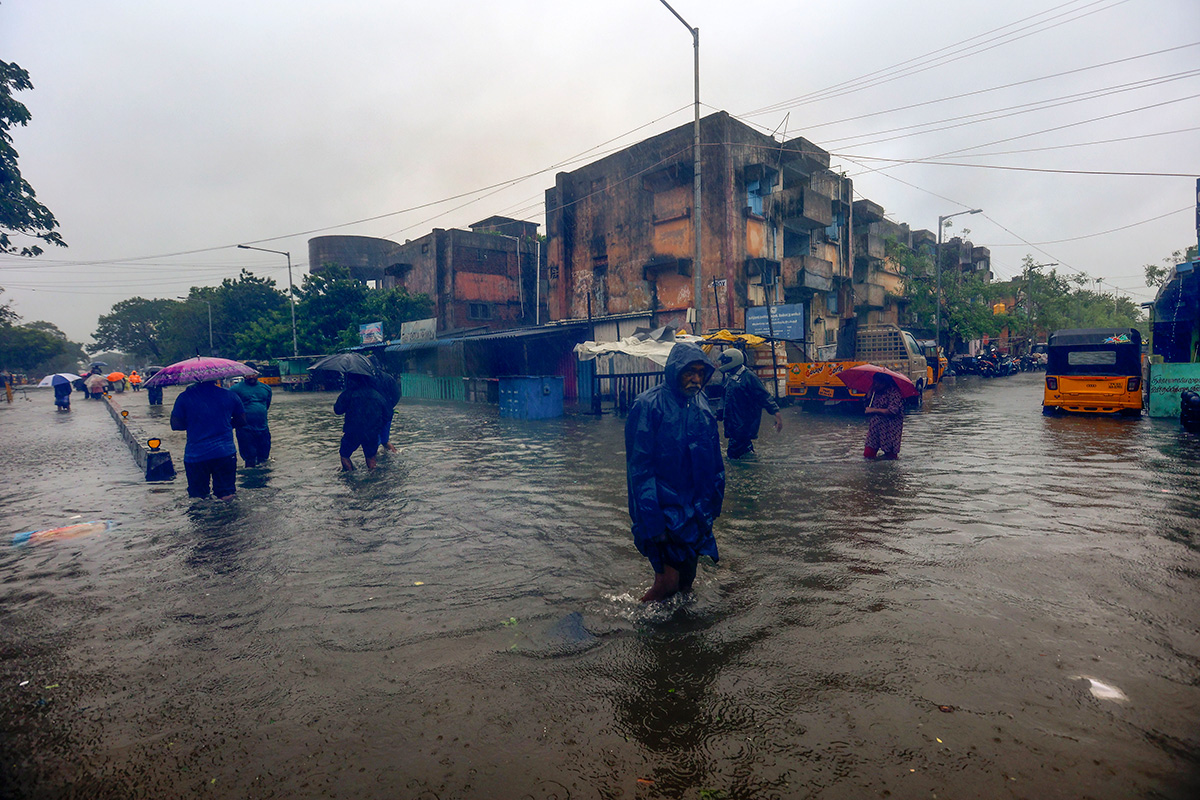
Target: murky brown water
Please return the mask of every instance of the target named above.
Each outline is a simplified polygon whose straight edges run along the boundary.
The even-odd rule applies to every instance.
[[[400,450],[375,473],[338,473],[333,395],[275,394],[271,467],[242,472],[233,504],[188,501],[182,484],[146,485],[100,404],[75,401],[72,415],[55,415],[49,393],[0,409],[0,494],[6,534],[64,524],[71,516],[118,521],[113,532],[16,548],[0,542],[0,796],[27,798],[800,798],[1195,798],[1200,790],[1200,443],[1169,422],[1040,417],[1040,375],[945,386],[908,420],[900,462],[862,462],[863,419],[786,410],[783,435],[765,428],[758,463],[730,465],[725,513],[716,527],[722,566],[702,568],[694,604],[647,609],[636,602],[651,574],[629,539],[620,419],[508,422],[485,407],[401,405],[395,425]],[[143,393],[120,398],[150,432],[165,433],[166,417],[149,418]],[[1117,688],[1127,700],[1099,699],[1080,675]],[[180,460],[182,441],[164,436]]]

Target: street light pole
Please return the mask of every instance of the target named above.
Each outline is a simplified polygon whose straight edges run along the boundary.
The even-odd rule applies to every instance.
[[[287,259],[289,287],[289,304],[291,312],[291,322],[293,345],[293,357],[298,356],[298,350],[295,315],[295,305],[292,276],[292,267],[290,259],[290,252],[273,250],[240,244],[236,246],[240,249],[247,249],[284,255]]]
[[[691,33],[694,43],[694,113],[693,136],[693,209],[694,261],[693,266],[694,288],[694,305],[696,317],[696,325],[702,334],[703,330],[701,311],[703,294],[701,228],[701,179],[700,86],[699,29],[693,27],[665,0],[659,0]]]
[[[941,251],[944,221],[961,214],[972,214],[981,213],[983,209],[973,209],[973,210],[957,212],[951,214],[938,217],[938,227],[935,270],[936,274],[936,288],[935,305],[936,311],[935,334],[935,345],[940,348],[941,344],[940,334],[941,328],[941,306],[942,300],[941,293]]]

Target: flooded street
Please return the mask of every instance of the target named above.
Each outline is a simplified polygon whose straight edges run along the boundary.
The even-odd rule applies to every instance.
[[[1173,421],[1042,417],[1040,374],[944,385],[907,418],[900,461],[862,461],[863,418],[785,409],[782,435],[764,426],[757,462],[729,464],[725,510],[715,529],[722,562],[701,565],[694,602],[647,608],[637,601],[652,575],[628,533],[622,420],[611,415],[531,422],[500,419],[494,406],[400,404],[393,427],[398,454],[382,455],[378,472],[339,473],[334,395],[274,392],[272,463],[240,473],[234,502],[190,501],[183,483],[146,484],[102,404],[74,399],[71,415],[56,415],[48,391],[0,408],[0,496],[6,524],[0,544],[0,798],[725,798],[1196,798],[1200,792],[1200,444]],[[172,389],[158,417],[140,393],[117,396],[144,431],[163,436],[182,474],[183,438],[167,430]],[[9,535],[67,522],[115,520],[114,530],[74,539],[10,547]]]

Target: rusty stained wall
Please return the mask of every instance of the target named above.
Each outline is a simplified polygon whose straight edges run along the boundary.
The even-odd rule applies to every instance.
[[[642,142],[570,173],[558,173],[555,187],[546,192],[551,319],[585,318],[590,296],[593,315],[651,311],[661,316],[657,323],[680,321],[693,302],[694,279],[669,264],[644,277],[645,266],[659,259],[681,259],[689,265],[694,253],[693,234],[692,127],[688,124]],[[758,163],[777,168],[784,151],[779,143],[720,111],[701,120],[702,158],[702,242],[703,328],[715,328],[717,321],[711,280],[724,277],[727,286],[719,289],[722,326],[741,326],[749,296],[746,259],[777,256],[769,222],[747,215],[745,167]]]

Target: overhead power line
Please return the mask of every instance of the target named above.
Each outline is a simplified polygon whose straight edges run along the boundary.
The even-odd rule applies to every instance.
[[[1072,1],[930,52],[834,85],[785,101],[746,112],[745,117],[776,112],[806,104],[842,96],[910,76],[987,51],[1121,5],[1129,0],[1118,0],[1106,6],[1083,13],[1085,9],[1102,4],[1107,0],[1096,0],[1079,8],[1069,10],[998,36],[992,35],[1076,4],[1078,0]],[[1063,17],[1071,17],[1052,24],[1046,24]],[[982,39],[978,44],[969,44]]]

